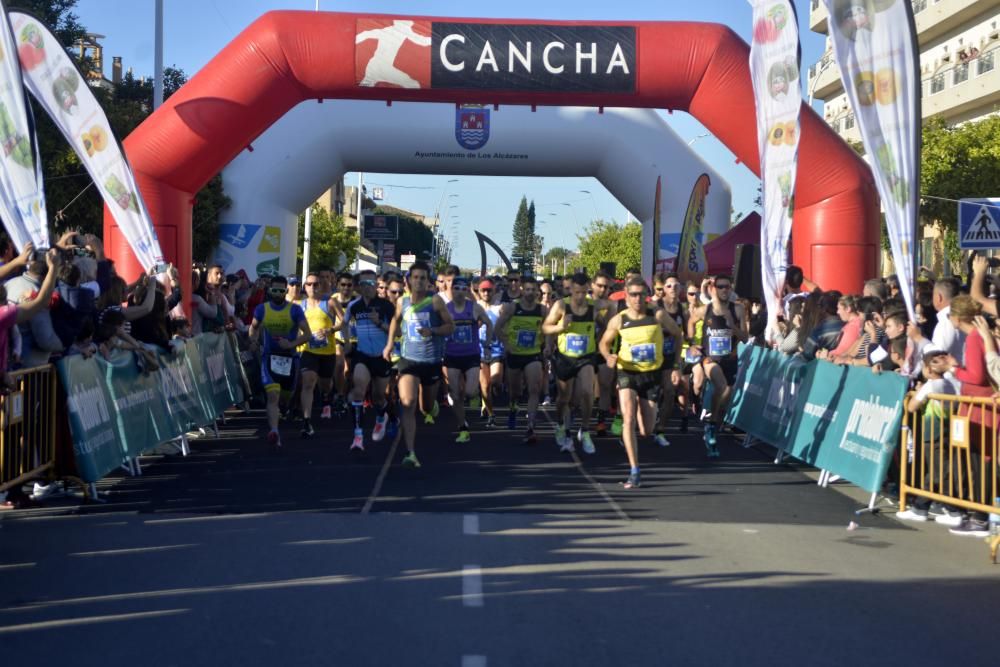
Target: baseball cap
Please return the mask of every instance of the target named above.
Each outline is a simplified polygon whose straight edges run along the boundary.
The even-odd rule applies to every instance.
[[[490,279],[485,279],[479,282],[479,289],[494,289],[494,284]]]
[[[942,355],[948,355],[947,351],[933,344],[932,345],[928,345],[923,348],[922,357],[924,363],[926,364],[934,357]]]
[[[296,276],[292,275],[287,277],[287,284],[290,285],[299,285],[300,283],[299,278]]]
[[[469,288],[469,283],[468,279],[464,277],[457,276],[453,278],[452,287],[462,287]]]

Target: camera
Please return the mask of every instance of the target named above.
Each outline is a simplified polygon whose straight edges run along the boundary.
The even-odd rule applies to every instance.
[[[1000,268],[1000,257],[989,257],[988,260],[988,265],[990,269]]]

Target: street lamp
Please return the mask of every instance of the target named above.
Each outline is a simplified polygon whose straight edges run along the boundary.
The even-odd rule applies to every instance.
[[[696,136],[687,142],[687,146],[691,146],[695,143],[701,139],[708,137],[711,134],[707,133],[703,133]]]
[[[571,203],[566,202],[562,202],[560,205],[564,206],[569,207],[572,212],[574,218],[576,229],[579,230],[579,221],[576,215],[575,210]]]
[[[591,192],[588,190],[579,190],[580,194],[581,193],[587,194],[591,202],[594,209],[595,215],[595,220],[600,218],[596,204]]]

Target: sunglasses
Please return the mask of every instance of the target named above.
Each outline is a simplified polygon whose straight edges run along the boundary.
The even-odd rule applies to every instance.
[[[376,282],[369,280],[363,280],[358,284],[361,286],[375,286]]]
[[[269,291],[270,294],[278,295],[282,295],[286,294],[287,290],[286,288],[280,288],[274,287],[276,288],[270,288]]]
[[[318,285],[320,283],[316,282],[307,282],[303,284],[306,287],[314,287]]]
[[[654,290],[656,292],[661,292],[665,291],[665,288],[663,287],[655,287]]]
[[[341,282],[340,284],[339,282],[339,287],[353,287],[353,283],[351,282]]]
[[[387,290],[387,293],[390,294],[395,295],[399,295],[403,293],[403,291],[401,290]]]
[[[715,285],[716,289],[730,289],[732,285],[726,284],[717,284]]]
[[[493,289],[487,288],[485,288],[480,290],[480,292],[484,294],[489,294],[493,293]]]
[[[679,287],[679,283],[674,283],[676,284],[667,284],[666,283],[665,288],[670,289],[678,289]]]
[[[465,292],[469,291],[467,287],[453,286],[451,291],[458,291]]]
[[[644,296],[645,296],[645,292],[627,292],[627,296],[631,298],[640,298]]]
[[[507,279],[509,283],[519,283],[520,281],[520,279],[516,278],[509,278]]]
[[[686,293],[689,296],[698,296],[699,294],[700,293],[696,291],[692,292],[690,291]]]

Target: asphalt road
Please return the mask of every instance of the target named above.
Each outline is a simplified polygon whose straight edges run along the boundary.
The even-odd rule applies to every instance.
[[[627,492],[619,486],[628,470],[616,438],[600,439],[596,456],[560,454],[543,415],[543,438],[535,448],[519,445],[519,432],[475,430],[470,444],[454,444],[448,414],[418,432],[421,469],[401,468],[402,446],[373,444],[363,459],[348,455],[348,425],[321,421],[318,438],[303,442],[289,426],[282,451],[272,451],[256,436],[261,415],[232,415],[218,439],[199,439],[189,457],[145,457],[141,478],[117,474],[98,485],[107,504],[83,505],[74,498],[52,499],[37,507],[0,512],[0,654],[6,664],[57,665],[608,665],[711,665],[987,664],[991,655],[1000,578],[981,540],[955,537],[939,526],[903,524],[887,513],[855,517],[864,495],[846,485],[820,490],[808,469],[772,463],[773,453],[721,438],[722,460],[709,462],[697,434],[671,433],[671,448],[642,445],[643,488]]]

